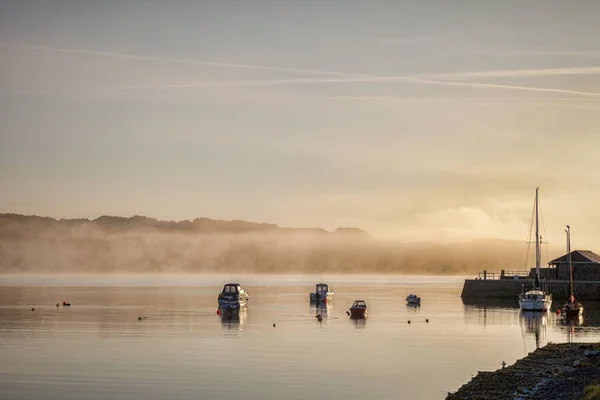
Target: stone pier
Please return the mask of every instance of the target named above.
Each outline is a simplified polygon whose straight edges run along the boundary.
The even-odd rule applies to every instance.
[[[527,289],[532,287],[532,281],[525,279],[514,280],[512,279],[466,279],[463,288],[461,295],[462,299],[516,299],[521,291],[523,283]],[[574,291],[577,299],[583,301],[600,301],[600,281],[576,281],[574,284]],[[570,289],[568,281],[551,280],[544,283],[548,290],[553,296],[553,300],[564,300],[568,298]]]

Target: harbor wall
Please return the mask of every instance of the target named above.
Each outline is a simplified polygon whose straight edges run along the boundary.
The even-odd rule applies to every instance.
[[[494,280],[474,279],[466,279],[460,296],[464,299],[513,299],[517,298],[524,283],[526,288],[531,288],[532,284],[532,280],[525,280],[521,279],[517,280],[503,279]],[[576,298],[581,301],[600,301],[600,281],[578,281],[573,283]],[[544,283],[547,287],[548,291],[553,295],[553,299],[559,300],[568,298],[570,290],[569,285],[569,281],[549,281]]]

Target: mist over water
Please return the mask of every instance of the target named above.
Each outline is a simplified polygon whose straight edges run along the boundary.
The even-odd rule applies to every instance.
[[[358,229],[339,230],[332,233],[317,229],[289,229],[267,224],[255,224],[242,221],[223,221],[203,220],[176,222],[163,222],[141,217],[129,219],[106,217],[92,221],[84,220],[54,220],[49,218],[5,216],[0,221],[0,273],[195,273],[239,272],[270,273],[391,273],[414,274],[472,274],[484,270],[524,270],[527,248],[525,243],[492,239],[453,243],[446,240],[415,243],[398,243],[377,241]]]

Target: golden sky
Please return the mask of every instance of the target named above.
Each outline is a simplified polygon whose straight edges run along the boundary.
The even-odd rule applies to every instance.
[[[591,1],[399,2],[284,1],[160,2],[77,2],[49,0],[0,3],[0,211],[72,218],[138,214],[164,219],[192,219],[199,216],[271,222],[286,226],[361,227],[380,239],[449,241],[492,236],[526,241],[536,185],[540,187],[545,230],[551,243],[564,242],[564,224],[572,225],[573,248],[600,246],[598,202],[600,188],[600,45],[600,3]]]

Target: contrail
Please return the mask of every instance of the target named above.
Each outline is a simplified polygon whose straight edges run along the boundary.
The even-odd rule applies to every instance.
[[[424,78],[435,79],[467,79],[490,78],[523,77],[539,77],[565,75],[595,75],[600,74],[600,66],[552,68],[505,70],[477,71],[450,73],[434,73],[415,76],[382,76],[333,71],[327,71],[311,69],[292,68],[230,63],[150,56],[124,53],[52,47],[14,44],[0,42],[0,46],[10,48],[69,53],[96,56],[113,57],[132,60],[155,61],[169,63],[176,63],[194,65],[201,65],[231,68],[253,69],[271,71],[324,75],[350,78],[349,82],[357,81],[389,81]]]
[[[570,94],[584,96],[600,96],[600,93],[596,92],[590,92],[562,89],[551,88],[535,87],[511,85],[483,83],[470,82],[454,81],[446,81],[422,80],[422,83],[429,84],[451,86],[459,86],[480,88],[503,89],[523,91],[545,92],[552,93]]]
[[[395,82],[403,82],[430,85],[453,86],[458,86],[480,88],[499,89],[568,94],[583,96],[600,96],[599,92],[591,92],[562,89],[513,85],[457,81],[424,79],[417,76],[406,76],[386,77],[382,79],[368,76],[364,78],[323,79],[319,78],[270,80],[244,80],[215,82],[215,81],[194,82],[179,84],[153,85],[143,86],[144,85],[121,87],[112,90],[119,91],[143,90],[178,89],[188,89],[209,87],[252,86],[289,85],[306,84],[343,83],[372,83]]]
[[[576,56],[585,57],[600,57],[600,51],[596,50],[565,51],[530,50],[526,50],[520,51],[516,50],[514,51],[479,51],[476,53],[483,55],[497,57],[578,57]]]
[[[600,66],[554,68],[480,71],[449,73],[437,73],[408,76],[382,76],[332,71],[267,66],[169,58],[123,53],[40,46],[23,45],[0,42],[1,47],[65,53],[118,58],[122,59],[209,66],[307,74],[329,76],[333,78],[306,78],[267,80],[247,80],[216,82],[195,82],[180,84],[173,84],[123,87],[112,89],[116,91],[136,90],[179,89],[203,87],[281,85],[338,83],[369,83],[402,82],[438,85],[529,91],[570,94],[584,96],[600,96],[600,93],[561,89],[472,82],[454,81],[452,79],[461,79],[539,77],[570,75],[595,75],[600,74]]]
[[[290,68],[243,64],[207,61],[172,58],[159,57],[124,53],[74,49],[42,46],[35,46],[15,44],[0,42],[0,47],[4,47],[18,49],[75,54],[106,57],[113,57],[128,60],[152,61],[177,64],[198,65],[231,68],[250,69],[279,72],[299,73],[306,74],[353,77],[361,77],[365,75],[330,71],[324,71],[309,69]]]
[[[485,71],[439,74],[432,74],[424,75],[424,77],[435,79],[468,79],[491,78],[503,78],[526,77],[545,77],[552,76],[575,75],[595,75],[600,74],[600,66],[588,66],[586,67],[576,67],[554,68],[530,69],[502,70]]]

